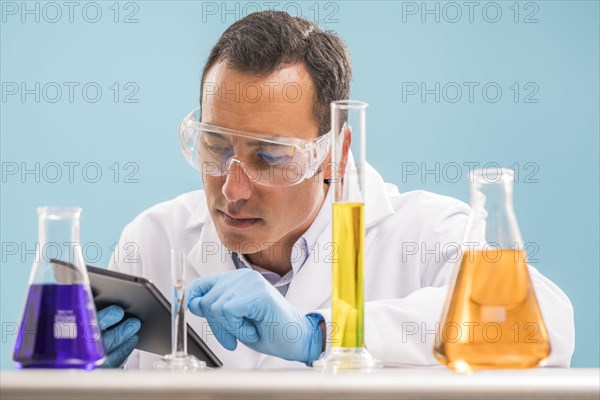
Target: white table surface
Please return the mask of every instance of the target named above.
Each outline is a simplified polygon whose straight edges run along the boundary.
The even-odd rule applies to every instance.
[[[334,375],[311,370],[257,371],[211,370],[199,373],[173,373],[149,370],[143,371],[97,370],[91,372],[74,370],[38,370],[0,371],[0,396],[1,400],[18,399],[107,399],[111,398],[136,399],[311,399],[393,398],[398,399],[484,399],[532,398],[555,399],[600,399],[600,369],[564,369],[552,368],[524,370],[483,371],[468,375],[461,375],[444,368],[422,369],[399,369],[382,369],[368,374],[346,373]]]

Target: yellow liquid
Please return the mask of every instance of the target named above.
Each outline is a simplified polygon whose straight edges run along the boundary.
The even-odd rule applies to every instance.
[[[343,348],[358,348],[364,346],[363,332],[364,328],[364,293],[363,276],[364,242],[365,229],[364,224],[364,203],[334,203],[332,220],[333,226],[333,253],[332,260],[333,264],[332,275],[332,347]]]
[[[550,354],[550,345],[547,332],[531,282],[524,252],[515,250],[503,249],[498,250],[465,252],[457,275],[453,293],[449,293],[440,325],[437,333],[434,354],[438,360],[452,369],[461,372],[483,369],[512,368],[528,368],[536,366]]]

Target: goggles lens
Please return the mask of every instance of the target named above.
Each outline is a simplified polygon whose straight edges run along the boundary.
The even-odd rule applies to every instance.
[[[260,184],[272,186],[287,186],[296,184],[313,176],[328,154],[330,143],[330,133],[323,135],[312,141],[286,137],[271,137],[233,130],[199,122],[199,109],[184,119],[180,127],[180,141],[184,155],[191,165],[202,171],[203,175],[220,176],[244,172],[245,178]],[[235,168],[234,163],[238,163],[240,168]]]

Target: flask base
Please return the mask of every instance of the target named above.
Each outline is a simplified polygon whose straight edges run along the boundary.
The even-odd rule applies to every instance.
[[[370,371],[382,368],[382,363],[376,359],[364,348],[332,348],[313,363],[313,367],[322,371],[335,373],[347,371],[362,372],[370,372]]]
[[[545,366],[547,358],[543,359],[537,358],[529,358],[525,357],[521,354],[506,355],[499,355],[487,362],[480,360],[477,361],[461,358],[449,360],[444,355],[434,351],[434,355],[439,362],[453,371],[458,373],[469,374],[477,371],[486,370],[513,369],[530,369]]]
[[[205,362],[200,360],[193,355],[185,354],[167,354],[157,361],[153,365],[155,369],[171,370],[184,371],[199,371],[207,369]]]
[[[55,360],[42,361],[38,360],[32,361],[19,361],[13,360],[15,366],[19,369],[77,369],[92,370],[100,366],[106,359],[106,356],[101,359],[96,361],[81,361],[83,360],[72,362],[58,362]]]

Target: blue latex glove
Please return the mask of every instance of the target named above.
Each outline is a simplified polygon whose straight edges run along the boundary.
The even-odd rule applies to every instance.
[[[111,305],[97,312],[98,322],[101,330],[103,344],[107,358],[101,367],[110,368],[119,368],[126,360],[136,346],[139,339],[136,334],[139,330],[141,326],[141,321],[136,318],[132,318],[122,321],[125,314],[123,308],[116,305]],[[106,330],[112,326],[117,325],[112,329],[108,331]]]
[[[321,355],[323,337],[319,324],[322,318],[315,315],[302,315],[265,279],[256,271],[245,268],[220,274],[196,279],[188,287],[186,295],[189,310],[195,315],[206,318],[216,339],[228,350],[235,350],[238,340],[255,351],[293,361],[300,361],[309,365]]]

